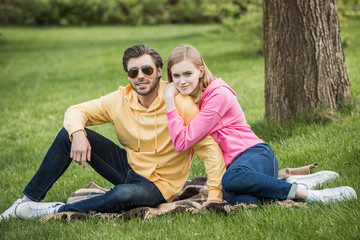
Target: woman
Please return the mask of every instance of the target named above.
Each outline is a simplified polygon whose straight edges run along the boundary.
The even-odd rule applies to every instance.
[[[270,146],[264,142],[253,133],[246,121],[245,116],[237,100],[235,92],[221,78],[213,78],[199,52],[192,45],[182,45],[175,48],[171,53],[168,60],[167,71],[169,84],[164,88],[168,122],[168,126],[172,140],[177,151],[184,151],[206,136],[211,134],[222,148],[227,170],[222,179],[224,197],[230,204],[243,203],[257,203],[261,201],[292,199],[304,199],[323,202],[334,201],[356,198],[356,192],[350,187],[342,187],[319,190],[309,190],[305,187],[277,179],[278,173],[278,165],[277,160]],[[200,112],[186,127],[175,108],[174,97],[179,92],[183,95],[190,95],[198,105]]]

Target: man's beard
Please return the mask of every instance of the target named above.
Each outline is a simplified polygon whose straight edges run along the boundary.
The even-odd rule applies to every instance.
[[[158,85],[161,78],[162,77],[157,77],[157,80],[153,81],[150,82],[150,86],[149,90],[148,90],[145,92],[142,91],[144,90],[138,90],[136,86],[136,84],[135,84],[130,81],[129,82],[132,88],[138,95],[145,96],[151,93]]]

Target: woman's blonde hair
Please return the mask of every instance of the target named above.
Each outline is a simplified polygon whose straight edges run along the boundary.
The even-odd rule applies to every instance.
[[[188,44],[184,44],[177,47],[170,53],[167,64],[167,74],[169,82],[173,82],[171,71],[172,66],[185,60],[187,60],[191,62],[198,68],[204,67],[204,72],[203,76],[199,80],[198,87],[194,90],[195,92],[195,102],[198,103],[202,98],[203,93],[207,86],[211,83],[212,79],[212,75],[210,71],[206,65],[198,50],[194,47]]]

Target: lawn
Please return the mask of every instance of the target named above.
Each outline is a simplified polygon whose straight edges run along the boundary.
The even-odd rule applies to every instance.
[[[218,25],[166,25],[162,26],[130,27],[120,26],[105,27],[69,28],[46,27],[40,28],[0,27],[0,154],[0,212],[4,211],[18,198],[22,197],[22,191],[39,166],[46,152],[62,125],[64,111],[71,105],[96,98],[115,90],[118,86],[127,84],[127,78],[122,68],[122,54],[127,47],[140,43],[151,46],[158,50],[166,62],[168,54],[176,46],[183,43],[190,43],[197,47],[214,75],[223,78],[238,94],[238,99],[254,131],[272,146],[278,158],[280,168],[301,166],[315,162],[319,162],[319,167],[313,171],[330,170],[337,171],[341,177],[325,187],[351,185],[360,195],[360,128],[359,107],[329,123],[307,123],[299,120],[286,127],[267,127],[264,122],[264,57],[255,54],[248,41],[242,40],[249,30],[245,29],[239,34],[230,33]],[[242,209],[228,216],[211,212],[201,214],[181,213],[173,214],[146,221],[136,218],[129,220],[108,220],[92,219],[70,222],[54,221],[40,223],[36,220],[13,219],[0,222],[0,239],[216,239],[360,239],[360,200],[327,204],[309,203],[303,208],[286,208],[266,205],[250,209]],[[353,95],[358,106],[360,105],[360,19],[349,19],[342,27],[342,34],[347,42],[345,53],[347,69]],[[44,201],[65,201],[76,189],[86,186],[91,180],[105,187],[112,187],[90,168],[83,169],[74,163],[48,194]],[[111,139],[117,141],[111,124],[92,128]],[[195,158],[189,178],[205,174],[202,162]]]

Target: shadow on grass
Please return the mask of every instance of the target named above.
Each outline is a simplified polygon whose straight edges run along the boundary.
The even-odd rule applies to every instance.
[[[254,122],[251,126],[251,129],[255,132],[258,137],[266,142],[275,142],[290,138],[296,135],[303,134],[307,134],[309,131],[309,127],[325,126],[331,122],[329,121],[318,121],[306,119],[305,117],[296,119],[292,119],[288,124],[283,124],[276,122],[272,122],[268,123],[263,120]]]
[[[286,139],[291,137],[295,135],[304,134],[308,133],[310,127],[328,126],[328,124],[341,121],[341,119],[352,114],[358,114],[360,110],[359,107],[354,104],[341,104],[337,112],[331,111],[324,108],[320,108],[316,109],[313,113],[308,112],[303,114],[299,116],[296,113],[290,120],[287,124],[276,122],[265,122],[265,120],[261,120],[256,122],[251,125],[252,130],[262,139],[265,141],[278,141]]]

